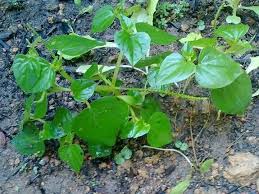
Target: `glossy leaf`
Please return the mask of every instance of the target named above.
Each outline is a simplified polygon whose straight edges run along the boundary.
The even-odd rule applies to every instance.
[[[94,76],[98,74],[98,64],[94,63],[92,64],[91,64],[87,70],[85,72],[83,76],[84,79],[89,79]]]
[[[235,15],[229,15],[231,16],[227,16],[226,21],[227,23],[232,24],[240,24],[241,22],[241,18]]]
[[[207,160],[206,160],[201,164],[200,169],[201,173],[205,173],[209,171],[211,168],[214,162],[214,160],[213,159],[209,159]]]
[[[126,159],[127,160],[130,159],[132,155],[132,151],[126,146],[119,152],[121,153],[116,154],[114,158],[116,163],[117,164],[119,165],[124,163]]]
[[[53,125],[53,123],[49,122],[45,122],[43,126],[43,130],[41,131],[40,131],[39,135],[40,139],[45,140],[58,139],[66,135],[65,134],[65,133],[63,129]]]
[[[166,52],[160,53],[156,55],[147,57],[146,58],[139,61],[139,62],[134,66],[139,68],[143,67],[150,66],[154,64],[160,65],[161,62],[168,56],[173,52],[167,51]]]
[[[247,68],[246,71],[246,73],[249,73],[254,70],[258,68],[259,68],[259,56],[255,57],[251,57],[251,62]]]
[[[249,26],[248,25],[240,24],[234,25],[236,24],[228,25],[223,25],[216,29],[215,34],[216,36],[221,37],[228,41],[237,41],[241,38],[248,32],[249,28]]]
[[[93,158],[97,158],[106,157],[110,155],[111,155],[112,151],[112,147],[106,146],[99,144],[88,144],[88,150],[90,154]]]
[[[168,45],[176,41],[177,39],[177,37],[167,32],[153,26],[143,22],[141,23],[136,23],[136,28],[138,32],[143,32],[147,33],[150,37],[151,39],[151,43],[161,45]]]
[[[107,6],[104,6],[98,10],[97,11],[93,19],[92,28],[91,27],[92,32],[102,32],[108,28],[114,21],[115,19],[115,15],[113,11],[113,7],[109,5],[105,5]]]
[[[160,85],[170,84],[171,83],[175,83],[186,79],[192,75],[195,71],[195,65],[191,62],[186,61],[186,60],[181,54],[177,53],[174,53],[165,58],[160,67],[160,69],[157,76],[157,83],[158,81]]]
[[[192,47],[195,48],[202,49],[206,47],[215,47],[217,43],[217,42],[216,38],[202,38],[197,40],[191,41],[189,42]]]
[[[35,96],[34,94],[32,95],[27,98],[26,99],[24,105],[23,119],[22,123],[25,123],[30,120],[32,107]]]
[[[33,115],[34,118],[42,118],[46,115],[48,107],[48,102],[47,95],[44,91],[44,93],[42,93],[34,104],[35,105],[35,109]]]
[[[69,60],[73,58],[79,57],[84,54],[93,49],[96,47],[105,45],[105,43],[103,42],[92,39],[89,39],[81,36],[75,35],[59,35],[51,38],[47,43],[47,48],[51,50],[56,50],[60,52],[58,53],[64,57],[64,58]]]
[[[212,89],[225,87],[226,86],[232,83],[242,72],[240,65],[233,60],[227,55],[213,48],[204,48],[201,52],[199,58],[199,63],[197,67],[196,68],[196,79],[200,86],[204,87],[205,88],[212,88]]]
[[[186,191],[190,184],[190,180],[188,179],[187,179],[183,181],[178,183],[175,187],[171,189],[170,194],[184,194],[185,190]]]
[[[42,92],[48,89],[54,84],[55,78],[55,73],[51,66],[49,62],[42,58],[28,55],[24,55],[20,54],[16,55],[12,68],[17,83],[22,90],[28,93],[35,93]]]
[[[75,144],[70,144],[72,145],[64,145],[59,148],[58,153],[59,156],[61,160],[67,163],[74,171],[78,173],[80,170],[83,163],[84,157],[84,153],[82,149],[79,145]]]
[[[253,50],[253,46],[248,42],[246,41],[242,41],[240,40],[236,42],[229,43],[230,45],[230,47],[224,52],[228,53],[238,55],[240,56],[244,54],[249,51]]]
[[[73,96],[76,101],[83,102],[88,100],[94,93],[96,87],[96,83],[93,81],[85,79],[76,79],[78,80],[74,80],[71,85],[71,90],[73,94]]]
[[[128,104],[132,106],[139,106],[143,103],[144,99],[143,93],[142,95],[140,92],[136,91],[130,91],[129,90],[128,95],[126,95],[116,96]]]
[[[67,108],[59,107],[56,111],[54,118],[52,122],[54,126],[60,128],[65,129],[63,130],[67,133],[70,133],[72,130],[73,115],[72,114]]]
[[[159,100],[156,100],[152,97],[151,96],[147,96],[144,101],[140,111],[140,115],[147,123],[154,112],[159,112],[161,111],[161,107],[158,101]]]
[[[120,31],[115,34],[115,41],[121,51],[126,57],[130,63],[131,65],[135,65],[138,61],[146,55],[149,50],[150,46],[150,38],[147,34],[143,32],[139,32],[134,34],[131,34],[125,31]]]
[[[244,73],[238,77],[234,82],[227,86],[223,88],[217,89],[212,90],[211,93],[212,102],[217,108],[223,112],[231,114],[243,114],[251,102],[252,96],[252,88],[251,81],[249,77],[246,73]]]
[[[161,147],[172,142],[172,138],[171,127],[170,121],[166,114],[165,114],[161,112],[155,112],[151,117],[149,121],[150,126],[150,130],[147,136],[147,140],[149,145],[156,147]]]
[[[36,126],[31,123],[28,123],[24,125],[22,131],[21,131],[16,135],[12,141],[12,143],[18,152],[19,152],[24,155],[31,155],[36,154],[40,156],[41,156],[44,154],[45,150],[45,146],[44,142],[40,139],[39,138],[39,130]]]
[[[131,121],[127,123],[126,124],[122,129],[120,133],[120,137],[123,139],[130,138],[137,138],[142,136],[148,133],[150,129],[150,125],[147,123],[142,119],[140,119],[135,122]]]
[[[112,146],[115,144],[118,133],[120,128],[126,121],[128,117],[129,112],[128,105],[115,97],[104,97],[97,100],[92,103],[90,109],[85,109],[74,119],[74,123],[73,128],[78,136],[84,140],[91,144],[99,144],[108,146]]]

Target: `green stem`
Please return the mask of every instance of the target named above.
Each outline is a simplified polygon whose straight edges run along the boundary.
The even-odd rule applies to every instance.
[[[97,86],[96,91],[99,92],[104,91],[109,92],[113,92],[115,88],[115,90],[130,91],[138,91],[148,93],[157,93],[166,95],[171,96],[178,97],[176,98],[181,98],[194,101],[199,100],[208,100],[208,98],[206,97],[202,97],[192,96],[184,94],[182,94],[167,90],[152,89],[148,88],[135,88],[117,87],[113,87],[113,88],[108,86],[100,85],[101,86]]]
[[[70,82],[72,82],[74,80],[62,67],[59,72],[62,76]]]
[[[124,54],[120,53],[116,63],[116,65],[113,76],[112,81],[112,86],[115,87],[116,83],[120,68],[123,56],[123,55]]]
[[[225,3],[222,3],[220,7],[218,8],[217,12],[213,21],[213,28],[216,28],[217,24],[217,21],[219,17],[222,10],[226,5]]]

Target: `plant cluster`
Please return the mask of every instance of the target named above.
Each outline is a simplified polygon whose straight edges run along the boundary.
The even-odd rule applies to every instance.
[[[178,51],[169,51],[152,56],[148,56],[152,45],[168,45],[176,42],[179,38],[155,27],[150,24],[155,8],[153,0],[146,9],[139,9],[134,6],[126,9],[122,3],[115,7],[107,5],[99,9],[95,14],[92,25],[92,33],[104,32],[117,19],[120,23],[120,30],[114,34],[114,42],[109,42],[75,34],[59,35],[44,40],[39,37],[31,44],[28,54],[19,54],[15,57],[12,68],[17,84],[28,96],[25,103],[25,108],[19,134],[15,136],[12,142],[18,151],[25,155],[36,154],[40,156],[44,154],[46,141],[55,140],[59,142],[58,154],[59,158],[68,164],[74,171],[79,172],[84,160],[84,151],[74,138],[79,138],[87,144],[87,151],[93,158],[104,157],[111,155],[113,147],[118,139],[136,138],[146,136],[148,144],[154,147],[161,147],[173,141],[171,121],[166,114],[162,112],[158,102],[152,97],[152,93],[167,95],[188,100],[209,100],[209,97],[198,97],[172,91],[172,85],[179,82],[195,79],[199,86],[210,91],[210,98],[215,107],[223,112],[231,114],[243,114],[251,101],[252,95],[251,81],[248,75],[231,56],[241,52],[237,47],[243,46],[244,41],[242,39],[248,31],[249,27],[243,24],[235,25],[223,25],[216,29],[212,37],[208,38],[198,37],[189,37],[182,41],[182,49]],[[101,48],[114,48],[119,51],[116,65],[109,67],[94,63],[87,67],[80,78],[75,79],[64,70],[63,61],[78,58],[94,49],[97,50]],[[59,92],[69,92],[77,102],[84,103],[87,107],[80,112],[72,112],[66,108],[62,107],[57,108],[53,119],[45,119],[48,108],[48,96]],[[118,79],[118,75],[121,70],[129,67],[141,72],[144,86],[140,88],[128,88]],[[43,43],[53,58],[51,62],[39,56],[35,48],[39,43]],[[117,164],[131,157],[131,152],[126,146],[116,157]],[[69,87],[62,87],[55,80],[58,73],[69,82]],[[90,99],[97,92],[101,97],[95,101]],[[187,149],[181,142],[176,144],[182,149]],[[130,65],[122,65],[126,58]],[[249,49],[253,48],[247,41]]]
[[[158,4],[157,9],[154,15],[154,26],[155,26],[161,29],[166,29],[168,25],[168,23],[176,21],[184,17],[184,16],[189,9],[189,3],[185,0],[180,0],[178,3],[164,2]]]

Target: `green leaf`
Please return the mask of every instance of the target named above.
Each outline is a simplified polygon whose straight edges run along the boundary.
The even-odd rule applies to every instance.
[[[161,45],[168,45],[176,41],[177,39],[177,37],[171,34],[153,26],[143,22],[141,23],[136,23],[136,28],[138,32],[143,32],[147,33],[150,37],[151,39],[151,43]]]
[[[42,92],[48,89],[54,84],[55,78],[55,74],[54,70],[50,66],[49,62],[42,58],[28,55],[17,54],[15,58],[12,67],[13,72],[17,83],[21,89],[27,93],[35,93]]]
[[[129,110],[128,105],[115,97],[104,97],[97,100],[92,103],[90,109],[85,109],[74,119],[74,123],[73,128],[78,136],[84,140],[91,144],[99,144],[108,146],[112,146],[115,144],[118,133],[120,128],[125,122],[128,118]]]
[[[84,153],[82,149],[79,145],[75,144],[70,144],[72,145],[65,145],[61,146],[58,150],[58,154],[61,160],[67,163],[75,172],[79,173],[80,170],[83,163],[84,157]]]
[[[239,55],[239,56],[244,54],[249,51],[253,50],[253,46],[248,42],[247,41],[243,41],[239,40],[240,41],[230,43],[229,41],[230,46],[225,52],[225,53],[236,54],[234,55]]]
[[[64,58],[69,60],[73,58],[79,57],[84,54],[93,49],[96,47],[105,45],[105,43],[103,42],[92,39],[90,39],[80,36],[76,35],[72,34],[74,35],[60,35],[52,37],[47,43],[47,48],[51,50],[58,50],[60,55],[62,55]]]
[[[75,5],[80,6],[81,4],[81,0],[74,0]]]
[[[112,151],[112,147],[102,145],[98,144],[88,144],[88,150],[90,154],[93,158],[97,158],[106,157],[110,155],[111,155]]]
[[[154,112],[159,112],[161,111],[161,107],[158,101],[156,100],[152,97],[151,96],[147,96],[144,101],[140,111],[140,115],[147,123]]]
[[[215,47],[217,43],[217,42],[216,38],[202,38],[197,40],[191,41],[189,42],[192,47],[195,48],[202,49],[206,47]]]
[[[246,71],[247,74],[256,69],[259,68],[259,56],[255,56],[257,57],[253,57],[249,58],[251,59],[251,62],[247,68]]]
[[[105,5],[107,6],[104,6],[97,11],[93,19],[92,28],[91,27],[92,32],[102,32],[108,28],[113,23],[115,19],[115,15],[113,11],[113,7],[109,5]]]
[[[258,15],[259,15],[259,6],[248,6],[250,7],[241,6],[242,9],[252,10],[253,11]]]
[[[172,138],[171,127],[170,121],[166,114],[165,114],[161,112],[155,112],[151,117],[149,121],[150,127],[151,125],[150,130],[147,136],[147,140],[149,145],[156,147],[161,147],[172,142]]]
[[[217,37],[221,37],[228,41],[237,41],[241,38],[248,32],[249,28],[249,26],[248,25],[240,24],[234,25],[236,24],[231,24],[227,25],[223,25],[219,27],[219,28],[215,30],[215,34]]]
[[[195,51],[189,42],[185,43],[181,50],[181,53],[184,58],[188,61],[190,62],[194,62],[197,58],[197,55]]]
[[[67,108],[59,107],[56,111],[53,121],[53,125],[56,127],[63,128],[66,133],[70,133],[72,130],[73,115],[72,114]]]
[[[128,95],[126,95],[116,96],[128,104],[132,106],[139,106],[143,103],[144,99],[144,95],[141,93],[137,91],[130,91],[129,90]]]
[[[65,136],[65,133],[63,129],[56,126],[54,126],[52,122],[45,122],[43,126],[43,130],[41,131],[40,131],[39,135],[40,139],[45,140],[58,139]]]
[[[120,20],[122,30],[130,34],[134,34],[136,32],[136,28],[135,24],[133,20],[123,15],[121,15]]]
[[[214,159],[210,159],[206,160],[201,164],[200,169],[201,173],[205,173],[209,171],[211,168],[214,162]]]
[[[196,68],[196,79],[200,86],[204,87],[205,88],[212,88],[212,89],[225,87],[226,86],[232,83],[242,72],[240,65],[233,60],[227,55],[213,48],[204,48],[201,52],[199,58],[199,63],[197,67]]]
[[[132,151],[126,146],[119,152],[121,153],[116,154],[114,158],[116,163],[117,164],[119,165],[124,163],[126,159],[127,160],[130,159],[132,155]]]
[[[143,8],[140,9],[135,11],[134,11],[131,17],[131,18],[135,23],[144,22],[148,22],[149,18],[147,11]]]
[[[182,151],[186,151],[188,148],[188,144],[184,142],[182,142],[178,140],[178,141],[175,142],[175,147],[181,150]]]
[[[211,90],[211,96],[213,104],[220,110],[223,112],[231,114],[243,114],[251,102],[252,96],[252,88],[251,81],[249,77],[246,73],[244,73],[238,77],[234,82],[227,86],[223,88]]]
[[[241,18],[235,15],[229,15],[231,16],[227,16],[226,21],[227,23],[232,24],[240,24],[241,22]]]
[[[183,44],[187,42],[198,40],[203,38],[202,37],[200,33],[192,32],[188,34],[185,38],[181,38],[179,41]]]
[[[73,96],[76,101],[83,102],[88,100],[94,93],[96,87],[96,83],[94,81],[85,79],[76,79],[78,80],[74,80],[71,85],[71,90],[73,94]]]
[[[36,154],[40,156],[41,156],[44,154],[45,150],[45,146],[44,142],[40,139],[39,138],[39,130],[36,126],[31,123],[27,123],[23,126],[23,130],[18,133],[14,138],[12,141],[12,143],[18,152],[19,152],[24,155],[31,155]]]
[[[23,119],[22,123],[25,123],[30,120],[32,106],[35,96],[36,95],[32,95],[27,98],[26,99],[24,105]]]
[[[48,107],[48,101],[46,92],[44,92],[40,95],[39,96],[38,100],[34,103],[35,107],[34,114],[33,112],[33,117],[38,118],[42,118],[46,115]]]
[[[122,129],[120,133],[120,137],[123,139],[130,138],[137,138],[142,136],[148,133],[150,129],[150,125],[147,123],[142,119],[141,119],[134,122],[130,121],[126,123],[126,124]]]
[[[85,72],[83,76],[84,79],[89,79],[98,74],[98,64],[94,63],[92,64],[91,64],[87,70]]]
[[[154,64],[160,65],[161,62],[168,56],[173,52],[167,51],[166,52],[160,53],[156,55],[148,57],[146,57],[146,58],[139,61],[139,62],[134,66],[139,68],[143,67],[150,66]]]
[[[186,191],[190,184],[190,180],[188,179],[185,180],[179,183],[173,188],[171,189],[170,194],[182,194]]]
[[[170,84],[171,83],[175,83],[186,79],[192,75],[195,71],[195,65],[191,62],[186,61],[186,60],[181,54],[177,53],[174,53],[165,58],[160,67],[160,69],[157,76],[157,83],[158,81],[160,85]]]
[[[130,63],[130,64],[134,65],[142,58],[146,55],[150,48],[150,38],[147,34],[143,32],[139,32],[134,34],[131,34],[125,31],[120,31],[115,34],[115,41],[121,51],[126,57]]]

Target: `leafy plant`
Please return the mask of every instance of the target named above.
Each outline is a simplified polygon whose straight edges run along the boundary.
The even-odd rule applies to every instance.
[[[161,29],[166,29],[168,25],[168,23],[176,21],[184,17],[184,16],[189,9],[189,3],[185,0],[180,0],[179,2],[175,3],[167,2],[163,2],[158,4],[157,9],[154,16],[154,25]]]
[[[136,138],[146,136],[149,145],[157,147],[165,146],[173,141],[172,127],[170,120],[166,114],[162,112],[159,103],[152,97],[153,93],[194,101],[199,100],[209,100],[209,97],[199,97],[175,92],[171,89],[173,84],[189,79],[195,78],[199,86],[210,91],[213,104],[221,111],[232,114],[243,114],[251,101],[252,91],[250,78],[236,61],[230,56],[239,52],[231,48],[244,43],[240,39],[248,32],[248,26],[242,24],[221,26],[217,29],[212,38],[204,38],[193,34],[181,41],[183,45],[181,51],[175,52],[170,51],[157,55],[149,56],[149,50],[154,45],[168,45],[177,41],[178,37],[152,26],[149,17],[140,21],[136,20],[136,13],[139,14],[139,9],[135,6],[126,9],[122,2],[115,7],[105,6],[97,11],[93,21],[92,28],[93,33],[101,32],[110,27],[115,20],[120,21],[120,30],[115,33],[113,42],[108,42],[104,40],[97,40],[89,36],[80,36],[76,34],[54,36],[46,41],[39,37],[30,46],[29,52],[25,55],[20,53],[15,58],[12,68],[17,84],[28,96],[26,103],[20,132],[12,141],[17,150],[24,155],[37,154],[41,157],[45,151],[45,144],[47,140],[54,140],[59,142],[58,154],[61,160],[67,163],[74,171],[79,172],[84,160],[84,151],[75,139],[79,138],[87,144],[87,150],[93,158],[111,156],[113,147],[118,139]],[[78,71],[84,74],[80,77],[75,79],[65,71],[63,64],[64,60],[71,60],[80,57],[94,49],[112,47],[118,50],[117,65],[111,66],[98,65],[94,62],[89,66],[79,67]],[[79,112],[71,111],[63,107],[57,108],[52,119],[46,116],[48,103],[48,95],[61,92],[69,92],[77,102],[86,104],[85,108]],[[144,82],[143,87],[135,88],[127,87],[122,83],[118,85],[118,74],[124,67],[131,68],[142,73]],[[52,55],[52,61],[48,61],[39,56],[35,48],[39,43],[43,43]],[[117,163],[130,158],[131,152],[126,146],[116,157]],[[57,73],[69,82],[69,87],[62,87],[55,80]],[[144,13],[154,13],[154,1],[150,1]],[[93,93],[98,93],[100,98],[92,100]],[[217,37],[223,38],[225,42],[217,42]],[[126,63],[126,58],[129,65],[121,65]],[[182,144],[179,149],[184,149]]]

